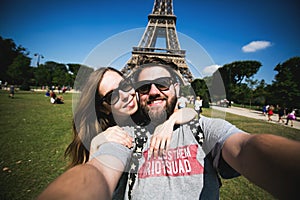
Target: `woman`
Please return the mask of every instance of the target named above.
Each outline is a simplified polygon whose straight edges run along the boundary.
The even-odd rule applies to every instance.
[[[286,124],[284,125],[288,125],[289,121],[291,121],[291,127],[293,127],[293,121],[296,120],[296,116],[294,108],[291,113],[290,111],[289,115],[288,113],[286,120],[287,118]]]
[[[138,105],[135,91],[130,81],[123,78],[122,73],[113,68],[108,67],[106,68],[101,68],[91,73],[81,91],[82,91],[76,108],[75,109],[73,117],[73,130],[74,138],[66,150],[65,156],[70,156],[71,160],[70,167],[80,164],[86,163],[88,161],[90,154],[97,150],[97,147],[105,142],[111,141],[120,143],[125,146],[132,147],[132,138],[119,126],[140,124],[144,123],[143,119],[138,111]],[[179,111],[172,115],[166,123],[169,126],[164,126],[164,131],[159,130],[159,133],[154,133],[158,139],[152,139],[153,143],[153,146],[160,146],[160,150],[168,146],[168,143],[171,137],[173,126],[170,125],[170,121],[174,119],[179,119],[175,122],[184,123],[185,119],[187,121],[195,116],[193,109],[188,109]],[[100,133],[102,133],[96,139],[91,147],[91,140]],[[184,120],[182,117],[182,112],[184,112]]]
[[[202,114],[202,99],[200,99],[200,96],[197,96],[194,104],[194,107],[197,113],[198,117],[199,119],[200,117],[201,112]]]
[[[272,121],[272,118],[271,118],[273,114],[274,106],[272,105],[270,106],[269,107],[267,112],[268,116],[268,121]]]

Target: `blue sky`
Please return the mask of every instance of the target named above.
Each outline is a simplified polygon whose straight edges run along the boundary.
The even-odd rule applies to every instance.
[[[154,0],[133,0],[129,1],[119,0],[104,1],[100,0],[43,0],[5,0],[1,2],[0,13],[0,36],[13,39],[17,45],[21,45],[29,50],[33,65],[36,65],[37,58],[32,55],[37,52],[45,56],[40,62],[51,61],[63,63],[85,63],[91,55],[103,58],[109,58],[109,53],[118,54],[121,58],[124,53],[128,56],[132,46],[137,46],[143,31],[148,21],[147,17],[152,11]],[[180,36],[181,47],[187,51],[187,60],[193,65],[198,65],[197,56],[190,56],[192,52],[202,54],[197,50],[202,50],[213,62],[201,63],[201,76],[206,75],[218,66],[240,60],[256,60],[261,62],[262,66],[255,78],[260,80],[265,79],[267,83],[271,83],[276,73],[273,69],[277,64],[281,63],[294,56],[300,56],[300,20],[299,3],[294,0],[268,0],[264,1],[258,0],[245,1],[237,0],[218,1],[214,0],[173,0],[174,13],[177,17],[177,31]],[[98,64],[102,65],[112,64],[111,60]],[[185,38],[195,44],[185,44]],[[123,42],[111,42],[111,40],[118,41],[118,39]],[[125,48],[120,51],[121,45]],[[128,34],[133,37],[128,39]],[[198,47],[193,49],[193,45]]]

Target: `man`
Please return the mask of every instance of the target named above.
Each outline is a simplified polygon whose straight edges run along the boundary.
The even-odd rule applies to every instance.
[[[256,184],[262,187],[274,195],[280,197],[283,193],[286,197],[296,191],[296,185],[284,186],[282,182],[288,183],[288,177],[292,178],[294,174],[299,177],[299,171],[294,168],[294,172],[290,174],[293,165],[300,167],[300,156],[295,163],[291,154],[299,154],[299,143],[293,142],[276,136],[268,135],[251,135],[244,132],[223,120],[201,117],[199,121],[204,135],[204,140],[202,145],[198,144],[192,131],[188,129],[188,125],[175,128],[172,137],[170,148],[166,154],[156,157],[149,155],[151,133],[151,129],[147,136],[148,140],[144,145],[138,164],[137,175],[133,185],[130,185],[133,180],[130,176],[126,190],[126,195],[132,191],[132,199],[148,199],[152,198],[183,199],[218,199],[219,193],[218,173],[226,178],[230,178],[237,175],[236,171],[240,173]],[[150,130],[152,125],[156,126],[168,118],[174,110],[179,92],[179,86],[174,79],[174,74],[168,66],[150,63],[140,67],[135,76],[137,86],[137,92],[139,93],[141,110],[151,119]],[[290,142],[297,145],[294,150],[298,149],[298,152],[293,151],[287,156],[280,153],[288,153],[284,151],[288,146],[284,144]],[[159,145],[151,148],[158,149]],[[294,179],[295,183],[300,180]]]
[[[183,95],[185,94],[181,94],[181,95],[178,99],[178,107],[179,109],[187,107],[188,103],[189,103],[188,99]]]
[[[169,150],[156,155],[149,155],[149,149],[153,148],[157,150],[159,146],[150,147],[151,131],[155,126],[163,122],[174,110],[177,99],[176,95],[179,91],[179,86],[175,81],[171,71],[168,66],[156,64],[149,64],[141,67],[136,76],[141,108],[151,121],[147,128],[138,130],[138,135],[148,139],[141,142],[136,139],[138,148],[134,149],[130,172],[138,172],[129,177],[126,187],[125,199],[150,199],[154,198],[161,199],[218,199],[219,191],[218,174],[228,178],[236,176],[238,172],[254,183],[266,190],[276,197],[287,199],[298,196],[300,159],[300,143],[276,136],[264,134],[258,135],[251,135],[242,131],[224,120],[201,117],[199,123],[202,130],[195,133],[190,124],[176,127],[175,126]],[[71,196],[74,186],[79,193],[99,195],[103,198],[110,198],[116,187],[125,165],[130,159],[131,151],[120,145],[106,143],[99,148],[97,157],[84,166],[75,167],[73,176],[80,179],[74,182],[70,181],[70,172],[62,175],[55,184],[50,185],[44,194],[48,194],[66,183],[71,183],[72,189],[61,191],[61,195]],[[98,170],[98,176],[101,180],[101,184],[110,189],[108,194],[102,191],[100,186],[90,183],[92,178],[86,175],[90,169],[94,174]],[[195,139],[198,133],[200,135],[199,140]],[[137,131],[130,127],[128,131]]]

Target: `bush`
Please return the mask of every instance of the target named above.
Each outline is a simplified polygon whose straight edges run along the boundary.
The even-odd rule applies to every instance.
[[[25,83],[24,83],[20,86],[20,90],[26,91],[30,91],[30,88],[29,84]]]

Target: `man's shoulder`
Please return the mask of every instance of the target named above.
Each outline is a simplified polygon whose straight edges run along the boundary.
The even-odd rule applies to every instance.
[[[182,126],[183,128],[183,130],[189,129],[192,130],[193,134],[199,127],[201,130],[201,126],[198,118],[194,117],[196,118],[194,118],[187,122],[176,126]]]

